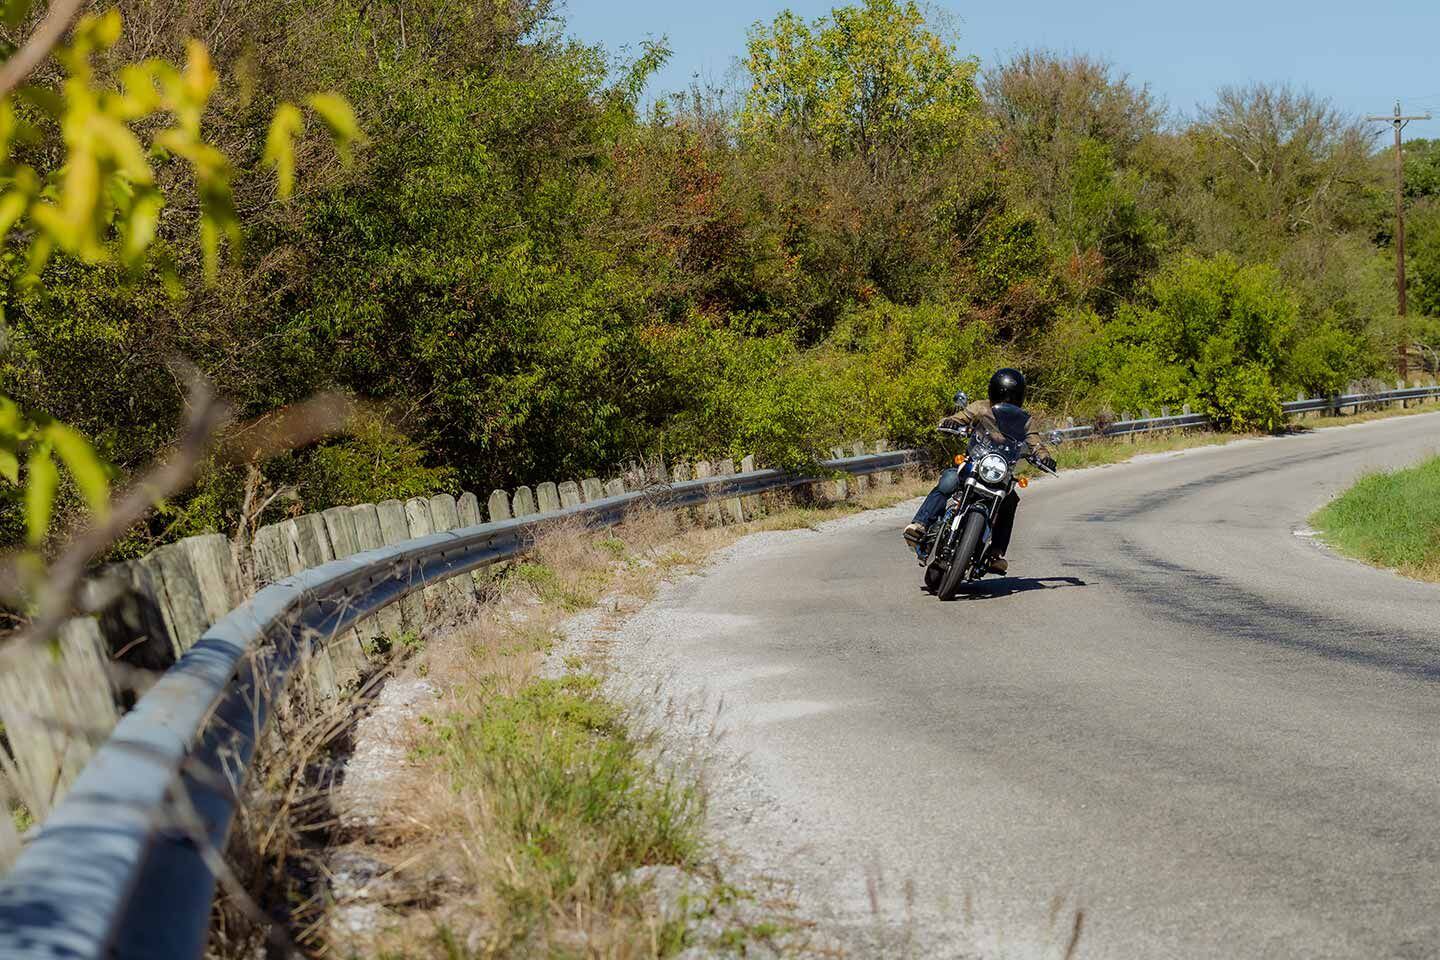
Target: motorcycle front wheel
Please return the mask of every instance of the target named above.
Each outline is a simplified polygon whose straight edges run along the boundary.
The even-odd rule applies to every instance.
[[[937,596],[942,600],[952,599],[969,570],[979,548],[984,528],[985,518],[979,511],[973,511],[966,516],[959,542],[951,560],[950,565],[941,581]]]

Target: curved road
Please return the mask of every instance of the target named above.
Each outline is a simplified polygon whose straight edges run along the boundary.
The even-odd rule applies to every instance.
[[[1406,464],[1440,450],[1440,413],[1158,456],[1036,483],[1023,497],[1009,579],[985,581],[973,596],[944,604],[924,594],[898,534],[913,505],[845,520],[818,533],[764,535],[703,575],[675,586],[638,618],[616,654],[619,668],[663,673],[671,691],[705,689],[724,700],[729,746],[743,757],[751,796],[764,797],[770,811],[736,832],[826,891],[838,923],[860,928],[874,903],[913,943],[855,948],[853,954],[1061,956],[1077,905],[1085,911],[1077,957],[1440,957],[1440,589],[1339,559],[1303,536],[1306,516],[1365,470]]]

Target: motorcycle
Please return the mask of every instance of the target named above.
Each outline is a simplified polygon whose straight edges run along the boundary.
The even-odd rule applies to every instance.
[[[924,573],[925,588],[943,600],[952,599],[962,584],[981,579],[989,570],[994,517],[1004,499],[1017,487],[1028,486],[1028,479],[1015,473],[1022,460],[1051,475],[1057,474],[1038,459],[1025,439],[1028,421],[1019,409],[1001,403],[995,407],[996,420],[1003,437],[997,440],[985,430],[972,427],[963,429],[937,428],[940,433],[968,440],[967,454],[955,456],[956,468],[941,473],[940,488],[948,497],[944,514],[929,529],[915,549]],[[969,399],[962,391],[954,398],[958,410],[968,405]],[[1056,430],[1046,439],[1058,446],[1064,437]]]

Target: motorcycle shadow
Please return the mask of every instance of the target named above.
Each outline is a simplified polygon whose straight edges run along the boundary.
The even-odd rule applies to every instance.
[[[1080,578],[1071,576],[1030,578],[1022,577],[1005,577],[968,582],[960,587],[953,600],[972,599],[993,599],[1007,597],[1019,593],[1075,587],[1087,587],[1088,582]]]

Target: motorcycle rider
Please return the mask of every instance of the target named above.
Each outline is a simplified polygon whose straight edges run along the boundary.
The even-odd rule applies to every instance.
[[[1023,408],[1027,380],[1020,371],[1012,368],[1002,368],[993,373],[988,386],[988,401],[974,401],[963,410],[942,420],[940,426],[959,430],[971,425],[985,430],[998,442],[1008,433],[1012,439],[1023,435],[1031,450],[1044,466],[1051,470],[1055,469],[1055,460],[1032,425],[1029,414]],[[940,480],[924,501],[903,533],[905,539],[913,548],[918,546],[929,528],[943,513],[947,497],[958,487],[960,471],[953,466],[942,472]],[[1004,555],[1009,545],[1019,498],[1013,490],[1001,503],[995,515],[989,566],[992,572],[1002,574],[1009,569]]]

